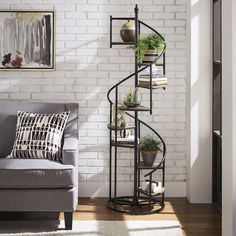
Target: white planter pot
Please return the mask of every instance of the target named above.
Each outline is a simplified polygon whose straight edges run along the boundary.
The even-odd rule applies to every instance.
[[[148,51],[146,52],[142,61],[142,63],[150,63],[154,61],[155,61],[158,56],[158,54],[156,50],[154,49],[148,49],[150,50],[146,50]]]

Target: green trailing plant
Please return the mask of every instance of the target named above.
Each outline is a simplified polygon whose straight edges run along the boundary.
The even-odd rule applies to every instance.
[[[149,134],[146,135],[140,138],[139,145],[140,152],[141,151],[147,151],[145,152],[150,151],[148,152],[162,151],[160,145],[161,147],[161,142],[157,140],[157,139],[153,137]]]
[[[147,50],[152,49],[156,50],[158,54],[160,54],[164,48],[165,44],[165,42],[159,35],[153,34],[149,34],[151,35],[140,35],[138,41],[137,46],[132,48],[137,55],[138,58],[138,62],[141,63]]]

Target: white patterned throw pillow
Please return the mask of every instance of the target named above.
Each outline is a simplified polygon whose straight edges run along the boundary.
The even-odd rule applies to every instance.
[[[57,161],[61,161],[62,156],[61,153],[62,138],[63,134],[70,111],[54,114],[41,114],[19,111],[17,114],[16,135],[15,140],[12,151],[10,155],[11,158],[27,158],[48,159]]]

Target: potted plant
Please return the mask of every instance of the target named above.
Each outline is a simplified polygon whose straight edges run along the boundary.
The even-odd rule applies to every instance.
[[[149,134],[146,135],[140,138],[139,145],[139,149],[142,155],[143,161],[143,165],[146,166],[151,166],[154,164],[158,151],[162,151],[160,147],[161,146],[161,142],[157,140],[157,139],[153,137]]]
[[[165,42],[159,35],[155,34],[152,34],[148,35],[140,35],[139,37],[137,46],[132,49],[137,53],[138,61],[138,63],[149,63],[155,61],[157,57],[162,51],[164,49],[165,43]]]
[[[138,89],[137,87],[134,89],[130,89],[126,94],[123,101],[124,105],[126,105],[128,107],[135,107],[140,105],[141,103]]]

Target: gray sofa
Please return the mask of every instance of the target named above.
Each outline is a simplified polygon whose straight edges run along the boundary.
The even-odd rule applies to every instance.
[[[78,104],[41,103],[17,101],[9,101],[1,100],[0,103],[0,212],[64,212],[66,229],[72,229],[72,223],[73,213],[76,209],[78,196],[78,109]],[[64,132],[62,158],[63,156],[63,163],[58,163],[53,161],[41,159],[11,159],[5,158],[10,154],[13,144],[15,136],[16,120],[16,115],[19,110],[23,111],[41,113],[58,113],[69,110],[70,115]]]

